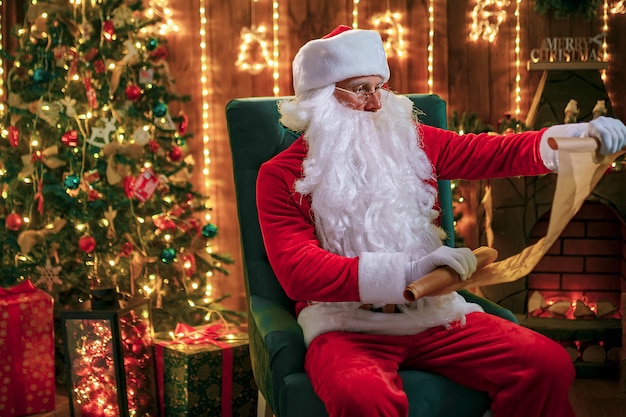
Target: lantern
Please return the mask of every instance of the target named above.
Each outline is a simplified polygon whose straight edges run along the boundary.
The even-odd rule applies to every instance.
[[[147,417],[158,416],[158,407],[153,350],[151,314],[149,300],[142,297],[135,298],[127,302],[117,300],[117,294],[114,288],[96,288],[91,290],[91,301],[84,304],[89,308],[78,311],[64,311],[60,314],[64,345],[68,387],[72,417]]]

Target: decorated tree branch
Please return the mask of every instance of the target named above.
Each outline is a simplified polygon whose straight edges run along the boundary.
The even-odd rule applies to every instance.
[[[2,118],[2,137],[0,141],[0,175],[2,191],[0,202],[0,284],[5,287],[27,279],[54,296],[57,310],[88,299],[90,287],[112,285],[124,296],[142,294],[153,301],[156,330],[172,329],[176,321],[196,325],[218,314],[236,320],[240,313],[222,309],[220,301],[228,295],[212,295],[212,279],[228,273],[226,266],[233,261],[227,256],[213,252],[212,243],[219,229],[208,220],[207,196],[195,191],[190,182],[194,161],[186,143],[192,139],[185,114],[170,114],[170,104],[189,99],[175,93],[167,61],[167,42],[154,29],[158,21],[146,13],[140,0],[56,1],[35,1],[28,7],[24,24],[13,29],[20,46],[9,57],[14,63],[7,75],[8,98]]]

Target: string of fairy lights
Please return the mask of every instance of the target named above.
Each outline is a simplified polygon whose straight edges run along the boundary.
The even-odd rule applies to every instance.
[[[4,62],[2,58],[2,54],[0,53],[0,115],[4,114],[5,107],[4,103],[5,103],[4,74]],[[3,4],[2,0],[0,0],[0,52],[2,52],[3,48],[4,40],[2,34],[3,30],[2,25],[2,18],[3,18],[2,14]]]

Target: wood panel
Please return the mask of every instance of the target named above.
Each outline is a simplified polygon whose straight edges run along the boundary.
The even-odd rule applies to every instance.
[[[190,128],[195,136],[188,145],[196,157],[197,168],[194,172],[194,184],[201,190],[205,189],[202,171],[202,112],[200,73],[199,4],[205,4],[207,12],[209,36],[209,91],[210,109],[209,148],[211,156],[209,194],[214,223],[220,228],[214,249],[222,253],[229,253],[235,260],[230,277],[215,277],[214,289],[219,293],[229,293],[233,296],[227,303],[231,308],[244,309],[243,275],[231,158],[224,115],[225,106],[233,97],[272,96],[274,83],[271,67],[253,76],[235,67],[239,51],[241,28],[264,24],[270,31],[272,24],[272,0],[204,0],[174,1],[170,2],[181,30],[169,37],[169,60],[178,93],[192,95],[192,101],[180,107],[190,117]],[[482,121],[495,126],[504,113],[514,111],[514,77],[515,1],[507,10],[508,16],[495,43],[469,41],[470,13],[477,1],[473,0],[437,1],[435,5],[434,64],[434,90],[448,102],[448,111],[475,112]],[[352,25],[353,0],[276,0],[279,6],[279,77],[277,82],[281,95],[292,95],[291,62],[300,46],[310,39],[322,36],[339,24]],[[390,58],[391,88],[403,93],[427,91],[428,0],[360,0],[359,5],[359,28],[371,28],[370,16],[389,10],[401,13],[408,49],[406,58]],[[536,47],[547,36],[589,36],[600,32],[601,20],[586,22],[580,18],[561,19],[535,14],[531,1],[521,1],[521,54],[522,120],[526,115],[541,75],[538,71],[527,72],[526,63],[530,49]],[[611,15],[608,39],[611,58],[607,82],[616,117],[626,119],[626,83],[621,82],[625,76],[626,15]],[[20,2],[3,2],[4,39],[9,39],[7,29],[20,16],[15,4]]]
[[[220,230],[216,249],[232,255],[237,263],[230,267],[231,278],[216,279],[219,290],[233,295],[232,305],[240,306],[244,304],[235,300],[243,295],[241,258],[232,172],[224,115],[224,106],[232,97],[271,96],[274,82],[270,68],[257,75],[250,75],[237,69],[234,64],[237,58],[240,28],[253,24],[271,26],[272,1],[233,0],[228,2],[205,0],[209,9],[211,82],[211,188],[209,192],[214,209],[213,217]],[[515,87],[514,49],[515,35],[514,1],[509,8],[507,19],[501,26],[498,38],[491,44],[482,40],[471,42],[468,38],[471,21],[470,13],[476,1],[435,1],[435,36],[434,91],[447,100],[449,111],[474,112],[485,122],[495,126],[505,113],[515,114]],[[279,32],[280,50],[278,83],[281,95],[292,95],[291,61],[302,44],[311,39],[321,37],[339,24],[352,25],[352,0],[279,0]],[[387,1],[361,0],[359,4],[359,28],[371,28],[370,16],[384,12],[388,4],[391,11],[402,13],[407,45],[407,55],[404,59],[390,58],[391,88],[403,93],[427,91],[428,0],[391,0]],[[531,2],[523,1],[521,5],[521,119],[525,117],[540,79],[540,72],[525,70],[529,50],[540,44],[545,36],[587,36],[598,33],[601,21],[585,22],[582,18],[562,19],[535,14]],[[197,81],[199,70],[197,34],[192,41],[182,40],[176,45],[182,50],[172,54],[174,74],[181,89],[194,94],[194,101],[187,106],[187,113],[199,118],[200,95]],[[624,44],[626,37],[624,15],[611,16],[611,31],[608,38],[613,60],[609,70],[608,82],[617,116],[624,119],[624,104],[621,98],[625,96],[626,84],[615,81],[624,77]],[[178,14],[180,27],[197,32],[197,3],[171,2]],[[197,184],[204,182],[198,170]],[[199,119],[191,126],[200,127]]]

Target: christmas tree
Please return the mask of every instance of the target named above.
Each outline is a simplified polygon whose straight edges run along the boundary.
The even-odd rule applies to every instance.
[[[226,274],[230,258],[212,252],[211,243],[218,230],[209,220],[206,196],[195,191],[189,181],[194,163],[185,143],[193,137],[187,130],[188,120],[184,113],[170,114],[170,106],[188,99],[173,92],[173,79],[167,64],[167,43],[161,30],[162,19],[140,0],[34,0],[27,6],[25,24],[13,29],[20,46],[5,58],[13,63],[6,76],[8,99],[3,108],[0,171],[2,197],[0,201],[0,285],[9,286],[26,278],[55,297],[55,308],[68,308],[88,299],[91,287],[115,285],[122,296],[144,295],[152,300],[156,331],[172,329],[177,321],[195,325],[220,315],[236,320],[239,313],[220,308],[221,298],[211,295],[211,277],[216,273]]]

